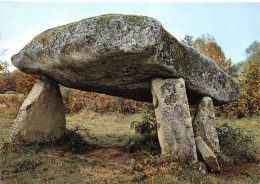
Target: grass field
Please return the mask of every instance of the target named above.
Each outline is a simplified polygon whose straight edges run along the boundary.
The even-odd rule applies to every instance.
[[[96,146],[90,150],[83,153],[77,153],[52,146],[41,146],[41,145],[21,147],[5,143],[9,141],[12,125],[14,120],[10,114],[0,115],[1,164],[1,183],[86,183],[166,183],[231,183],[235,184],[244,183],[259,183],[260,179],[260,167],[259,163],[249,163],[229,164],[221,165],[222,173],[216,174],[207,172],[207,169],[201,169],[206,166],[201,162],[197,164],[189,164],[172,162],[169,158],[163,158],[149,154],[148,152],[142,152],[130,153],[126,148],[127,141],[135,135],[134,130],[130,129],[131,122],[141,120],[143,114],[126,115],[109,113],[110,114],[101,114],[94,112],[88,112],[84,111],[74,114],[66,115],[67,129],[74,129],[79,126],[82,131],[78,131],[83,134],[85,129],[92,131],[97,140],[90,140]],[[256,144],[260,144],[260,117],[255,117],[251,119],[232,120],[217,118],[217,122],[218,126],[225,123],[235,127],[251,129],[257,135]]]

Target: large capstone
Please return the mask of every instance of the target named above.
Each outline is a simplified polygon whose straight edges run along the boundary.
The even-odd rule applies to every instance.
[[[28,96],[25,100],[21,107],[18,115],[14,123],[11,134],[11,142],[38,142],[57,139],[61,137],[65,131],[65,111],[59,88],[58,83],[46,79],[45,80],[37,82]]]
[[[179,159],[184,160],[186,159],[190,161],[197,161],[196,149],[192,126],[191,118],[187,96],[185,87],[185,83],[183,79],[154,79],[152,82],[152,86],[153,102],[155,109],[155,113],[158,125],[157,124],[158,130],[157,130],[159,142],[162,150],[162,154],[170,154],[175,156]]]
[[[150,82],[152,78],[183,78],[185,81],[190,104],[199,97],[204,96],[208,96],[212,98],[216,104],[234,101],[240,97],[241,91],[237,81],[223,71],[209,59],[200,54],[192,48],[182,44],[164,29],[160,22],[150,17],[129,15],[110,14],[90,18],[62,26],[49,29],[38,35],[17,54],[12,57],[12,61],[15,66],[26,73],[43,75],[53,79],[65,86],[83,90],[97,92],[144,101],[152,101],[151,88]]]

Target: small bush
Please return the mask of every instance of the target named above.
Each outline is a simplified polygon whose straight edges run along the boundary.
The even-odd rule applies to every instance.
[[[16,118],[16,117],[23,102],[24,98],[22,95],[22,97],[18,95],[2,95],[4,96],[0,96],[0,113],[5,114],[9,114],[13,117],[11,118]]]
[[[55,141],[50,145],[60,149],[63,151],[67,151],[75,153],[84,153],[96,147],[95,146],[95,145],[89,143],[88,141],[84,140],[83,136],[81,134],[85,134],[84,137],[85,136],[90,139],[96,139],[95,135],[89,130],[85,128],[82,128],[77,126],[73,129],[66,129],[66,130],[63,136],[59,140]],[[45,145],[49,145],[48,143]]]
[[[53,144],[63,151],[67,151],[75,153],[83,153],[89,150],[90,145],[84,140],[80,134],[79,134],[74,130],[66,130],[65,134],[63,135],[61,139],[54,143],[56,144]]]
[[[239,128],[233,128],[227,124],[226,123],[221,126],[221,127],[217,128],[217,131],[219,139],[221,150],[225,155],[229,156],[234,159],[238,159],[245,162],[255,162],[257,161],[256,154],[257,154],[257,150],[255,144],[254,145],[254,140],[256,136],[251,131],[244,129],[243,130]]]
[[[8,102],[8,98],[5,96],[0,96],[0,113],[4,113],[5,108],[7,107],[6,103]]]
[[[50,137],[43,140],[45,141],[40,142],[30,143],[26,143],[20,142],[19,144],[15,143],[3,142],[5,143],[1,144],[0,150],[4,152],[11,151],[15,152],[19,152],[27,149],[38,150],[42,148],[54,148],[61,151],[67,152],[71,152],[77,154],[81,154],[98,147],[94,144],[90,143],[90,139],[94,140],[98,140],[97,139],[93,132],[85,128],[83,128],[76,126],[78,127],[76,127],[72,129],[66,129],[65,133],[63,135],[60,139],[57,139],[53,137]],[[86,138],[87,140],[83,139]],[[84,138],[83,136],[84,133]]]
[[[255,115],[260,115],[260,57],[253,57],[251,58],[250,58],[244,69],[243,74],[237,78],[236,79],[241,87],[242,95],[237,101],[234,101],[228,104],[216,107],[216,115],[222,117],[232,118],[233,117],[241,119],[241,118],[246,117],[251,117]]]
[[[148,151],[153,153],[156,154],[160,153],[160,147],[158,138],[157,133],[157,124],[154,112],[150,112],[150,113],[144,115],[141,122],[136,121],[132,122],[131,127],[131,128],[135,129],[135,132],[140,135],[138,135],[129,140],[127,148],[132,152],[137,151]]]

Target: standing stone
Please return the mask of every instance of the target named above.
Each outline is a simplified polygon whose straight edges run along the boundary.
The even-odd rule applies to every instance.
[[[162,154],[167,154],[176,155],[178,159],[193,161],[197,161],[197,157],[192,125],[188,102],[186,92],[184,79],[180,79],[156,79],[152,80],[152,85],[153,103],[155,108],[155,112],[158,125],[158,136],[160,145],[162,150]]]
[[[195,116],[193,120],[194,137],[196,138],[196,137],[200,136],[215,153],[219,153],[220,152],[219,141],[216,129],[216,123],[215,118],[214,107],[212,99],[209,97],[203,97],[199,105]]]
[[[220,167],[218,163],[217,159],[215,155],[210,149],[200,136],[195,139],[196,145],[204,160],[211,169],[212,172],[220,172]]]
[[[65,130],[65,111],[58,84],[54,82],[47,79],[43,79],[45,80],[37,82],[28,96],[25,100],[21,107],[18,115],[14,123],[11,134],[11,142],[40,142],[47,139],[54,138],[60,138],[63,134]]]

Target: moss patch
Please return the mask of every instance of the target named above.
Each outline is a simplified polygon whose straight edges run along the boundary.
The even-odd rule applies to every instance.
[[[172,43],[172,44],[176,51],[175,59],[177,59],[177,60],[182,58],[183,56],[184,55],[179,42],[168,32],[166,31],[168,36]]]
[[[124,15],[116,14],[105,14],[107,15],[103,15],[98,17],[98,21],[105,21],[113,19],[118,19],[122,16]]]
[[[30,43],[31,46],[34,42],[38,42],[44,45],[46,45],[50,43],[50,41],[61,33],[63,32],[70,31],[80,23],[80,21],[76,22],[74,22],[63,26],[59,26],[59,27],[47,30],[35,37]]]
[[[129,15],[115,14],[105,14],[107,15],[103,15],[98,17],[98,21],[107,21],[113,19],[118,19],[122,17],[124,19],[128,21],[129,21],[132,26],[137,25],[142,25],[140,24],[148,19],[148,17],[144,16]]]
[[[168,52],[168,55],[164,58],[163,59],[165,63],[165,64],[170,65],[174,65],[177,69],[178,71],[181,67],[182,69],[182,61],[184,58],[185,53],[184,50],[185,50],[182,45],[178,42],[178,40],[173,37],[169,32],[164,29],[164,40],[168,40],[164,46],[164,50]]]
[[[147,17],[133,16],[129,16],[128,19],[129,20],[131,25],[141,25],[141,22],[145,20],[146,18],[147,20]]]
[[[76,22],[50,29],[47,30],[35,37],[34,38],[29,44],[30,47],[33,43],[38,42],[42,44],[43,45],[47,45],[56,37],[61,33],[63,32],[70,31],[78,25],[81,21],[77,21],[79,22]],[[117,19],[121,18],[129,22],[130,25],[134,26],[139,25],[139,26],[143,23],[141,22],[150,21],[156,22],[157,21],[153,19],[149,20],[148,21],[148,17],[144,16],[129,15],[115,14],[108,14],[97,17],[96,21],[100,22],[108,21],[112,19]]]

